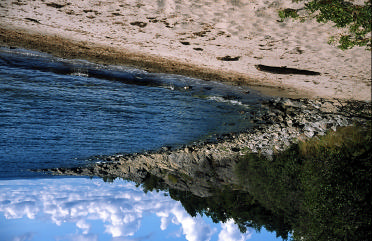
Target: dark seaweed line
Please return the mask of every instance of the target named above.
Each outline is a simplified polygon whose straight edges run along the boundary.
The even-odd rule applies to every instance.
[[[260,65],[255,65],[256,68],[261,71],[278,74],[290,74],[309,75],[320,75],[321,73],[319,72],[307,70],[292,68],[288,68],[284,66],[280,67],[263,65],[259,64]]]

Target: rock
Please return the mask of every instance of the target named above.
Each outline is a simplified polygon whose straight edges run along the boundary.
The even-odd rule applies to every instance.
[[[167,146],[163,146],[161,149],[164,151],[170,151],[171,149],[171,147]]]
[[[198,196],[208,196],[217,185],[227,183],[234,184],[233,167],[240,155],[259,152],[271,159],[275,153],[285,150],[291,145],[320,135],[324,135],[327,130],[335,130],[340,126],[345,126],[355,122],[366,123],[366,119],[349,116],[349,113],[331,112],[323,112],[330,109],[328,101],[314,101],[305,99],[295,100],[280,98],[275,98],[262,103],[262,107],[253,116],[253,122],[261,123],[254,128],[239,134],[224,135],[216,138],[216,142],[201,142],[192,146],[175,149],[164,147],[157,152],[150,152],[110,156],[105,158],[106,163],[97,164],[91,167],[55,169],[45,170],[60,175],[67,175],[111,177],[120,177],[140,183],[153,174],[161,180],[163,184],[179,190],[186,190]],[[323,108],[323,103],[328,106]]]
[[[286,121],[286,125],[289,127],[293,127],[292,126],[293,123],[291,119],[290,119]]]
[[[305,131],[304,133],[306,137],[310,138],[314,136],[314,132],[312,131]]]
[[[289,107],[299,107],[299,104],[298,104],[293,101],[289,99],[286,99],[286,100],[282,102],[282,107],[283,109],[287,109]]]
[[[193,151],[194,150],[190,147],[187,147],[184,149],[185,153],[189,153]]]

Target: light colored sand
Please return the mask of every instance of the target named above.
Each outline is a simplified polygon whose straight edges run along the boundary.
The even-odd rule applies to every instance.
[[[56,35],[73,40],[85,41],[131,52],[135,52],[151,56],[165,57],[169,60],[189,64],[208,69],[222,70],[247,76],[255,81],[255,85],[278,87],[304,96],[365,100],[371,101],[371,54],[363,48],[357,47],[351,50],[343,51],[326,43],[331,35],[337,35],[339,30],[333,28],[331,24],[321,24],[311,21],[300,23],[289,20],[282,23],[278,22],[277,9],[297,6],[289,0],[276,1],[256,0],[208,0],[204,1],[192,0],[130,0],[120,1],[108,0],[104,1],[94,0],[75,1],[59,0],[2,0],[0,4],[0,27],[8,29],[16,29],[32,31],[47,35]],[[321,72],[321,76],[285,75],[272,74],[259,71],[253,66],[257,64],[289,67]],[[240,56],[239,61],[222,61],[217,58],[227,55],[233,57]],[[48,6],[49,2],[67,6],[59,8]],[[27,18],[36,19],[39,23],[25,19]]]

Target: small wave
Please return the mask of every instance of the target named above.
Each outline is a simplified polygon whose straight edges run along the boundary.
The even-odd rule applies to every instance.
[[[14,48],[0,47],[0,52],[8,54],[17,55],[25,56],[30,57],[36,57],[43,58],[50,57],[50,55],[49,54],[35,51],[18,48]]]
[[[85,77],[89,77],[89,74],[88,73],[78,72],[74,72],[69,75],[74,76]]]
[[[218,102],[228,103],[234,105],[242,106],[248,108],[249,108],[249,105],[242,103],[241,101],[229,99],[226,99],[220,96],[210,96],[206,98],[209,100],[210,100]]]

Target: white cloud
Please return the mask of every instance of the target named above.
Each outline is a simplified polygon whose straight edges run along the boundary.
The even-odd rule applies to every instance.
[[[164,231],[165,230],[166,230],[168,226],[171,221],[171,218],[169,217],[169,213],[162,211],[158,212],[157,211],[156,215],[161,218],[161,222],[160,229]]]
[[[79,219],[81,220],[77,221],[76,226],[82,230],[83,230],[83,234],[88,234],[91,227],[91,225],[87,223],[84,219]]]
[[[239,229],[233,220],[229,220],[225,223],[222,223],[221,226],[222,229],[218,236],[218,240],[221,241],[227,241],[225,240],[234,241],[245,241],[251,238],[252,236],[252,232],[249,228],[245,234],[241,233]]]
[[[146,215],[156,214],[160,219],[160,230],[167,230],[170,223],[179,225],[185,238],[190,241],[209,240],[218,231],[199,216],[193,218],[185,211],[180,202],[172,200],[169,196],[165,196],[163,192],[150,192],[146,194],[132,183],[124,181],[118,181],[108,184],[99,179],[69,178],[59,179],[7,180],[0,180],[0,212],[8,219],[17,219],[25,217],[51,221],[58,225],[68,222],[75,223],[78,233],[73,234],[74,240],[94,240],[98,237],[93,235],[94,231],[90,222],[99,220],[103,223],[105,232],[109,234],[116,240],[128,238],[134,235],[140,229],[142,221]],[[229,222],[221,225],[223,229],[219,235],[220,240],[242,240],[247,240],[250,235],[240,234],[235,224]]]
[[[34,235],[34,233],[28,232],[26,233],[21,235],[13,238],[12,241],[25,241],[32,240]]]
[[[60,225],[65,222],[74,222],[80,231],[84,235],[79,237],[81,239],[91,231],[91,227],[87,220],[101,220],[104,224],[107,230],[113,237],[133,235],[139,228],[143,212],[152,207],[144,205],[147,201],[146,194],[139,190],[132,184],[123,181],[116,184],[108,185],[102,185],[102,180],[76,179],[49,179],[47,183],[42,180],[16,180],[0,181],[0,188],[7,187],[6,192],[0,191],[0,210],[7,219],[18,219],[24,217],[33,218],[38,217],[45,220],[50,220],[55,224]],[[152,199],[156,200],[164,196],[159,193],[150,194]],[[30,195],[30,193],[38,193],[38,195]],[[5,186],[4,183],[10,183]]]
[[[205,222],[201,217],[202,216],[197,215],[197,217],[192,217],[180,206],[182,205],[177,205],[171,212],[175,217],[174,223],[179,223],[182,225],[183,231],[187,240],[190,241],[197,241],[202,240],[206,241],[211,239],[212,236],[216,231],[217,230],[211,227],[207,224]]]
[[[25,216],[29,218],[30,219],[34,219],[35,217],[35,213],[39,212],[39,208],[34,201],[29,201],[19,200],[19,202],[15,203],[14,202],[10,202],[7,207],[4,211],[4,216],[8,219],[21,218]]]
[[[84,235],[80,234],[74,234],[72,235],[70,234],[68,235],[56,237],[55,238],[56,241],[98,241],[98,235],[88,234]]]

